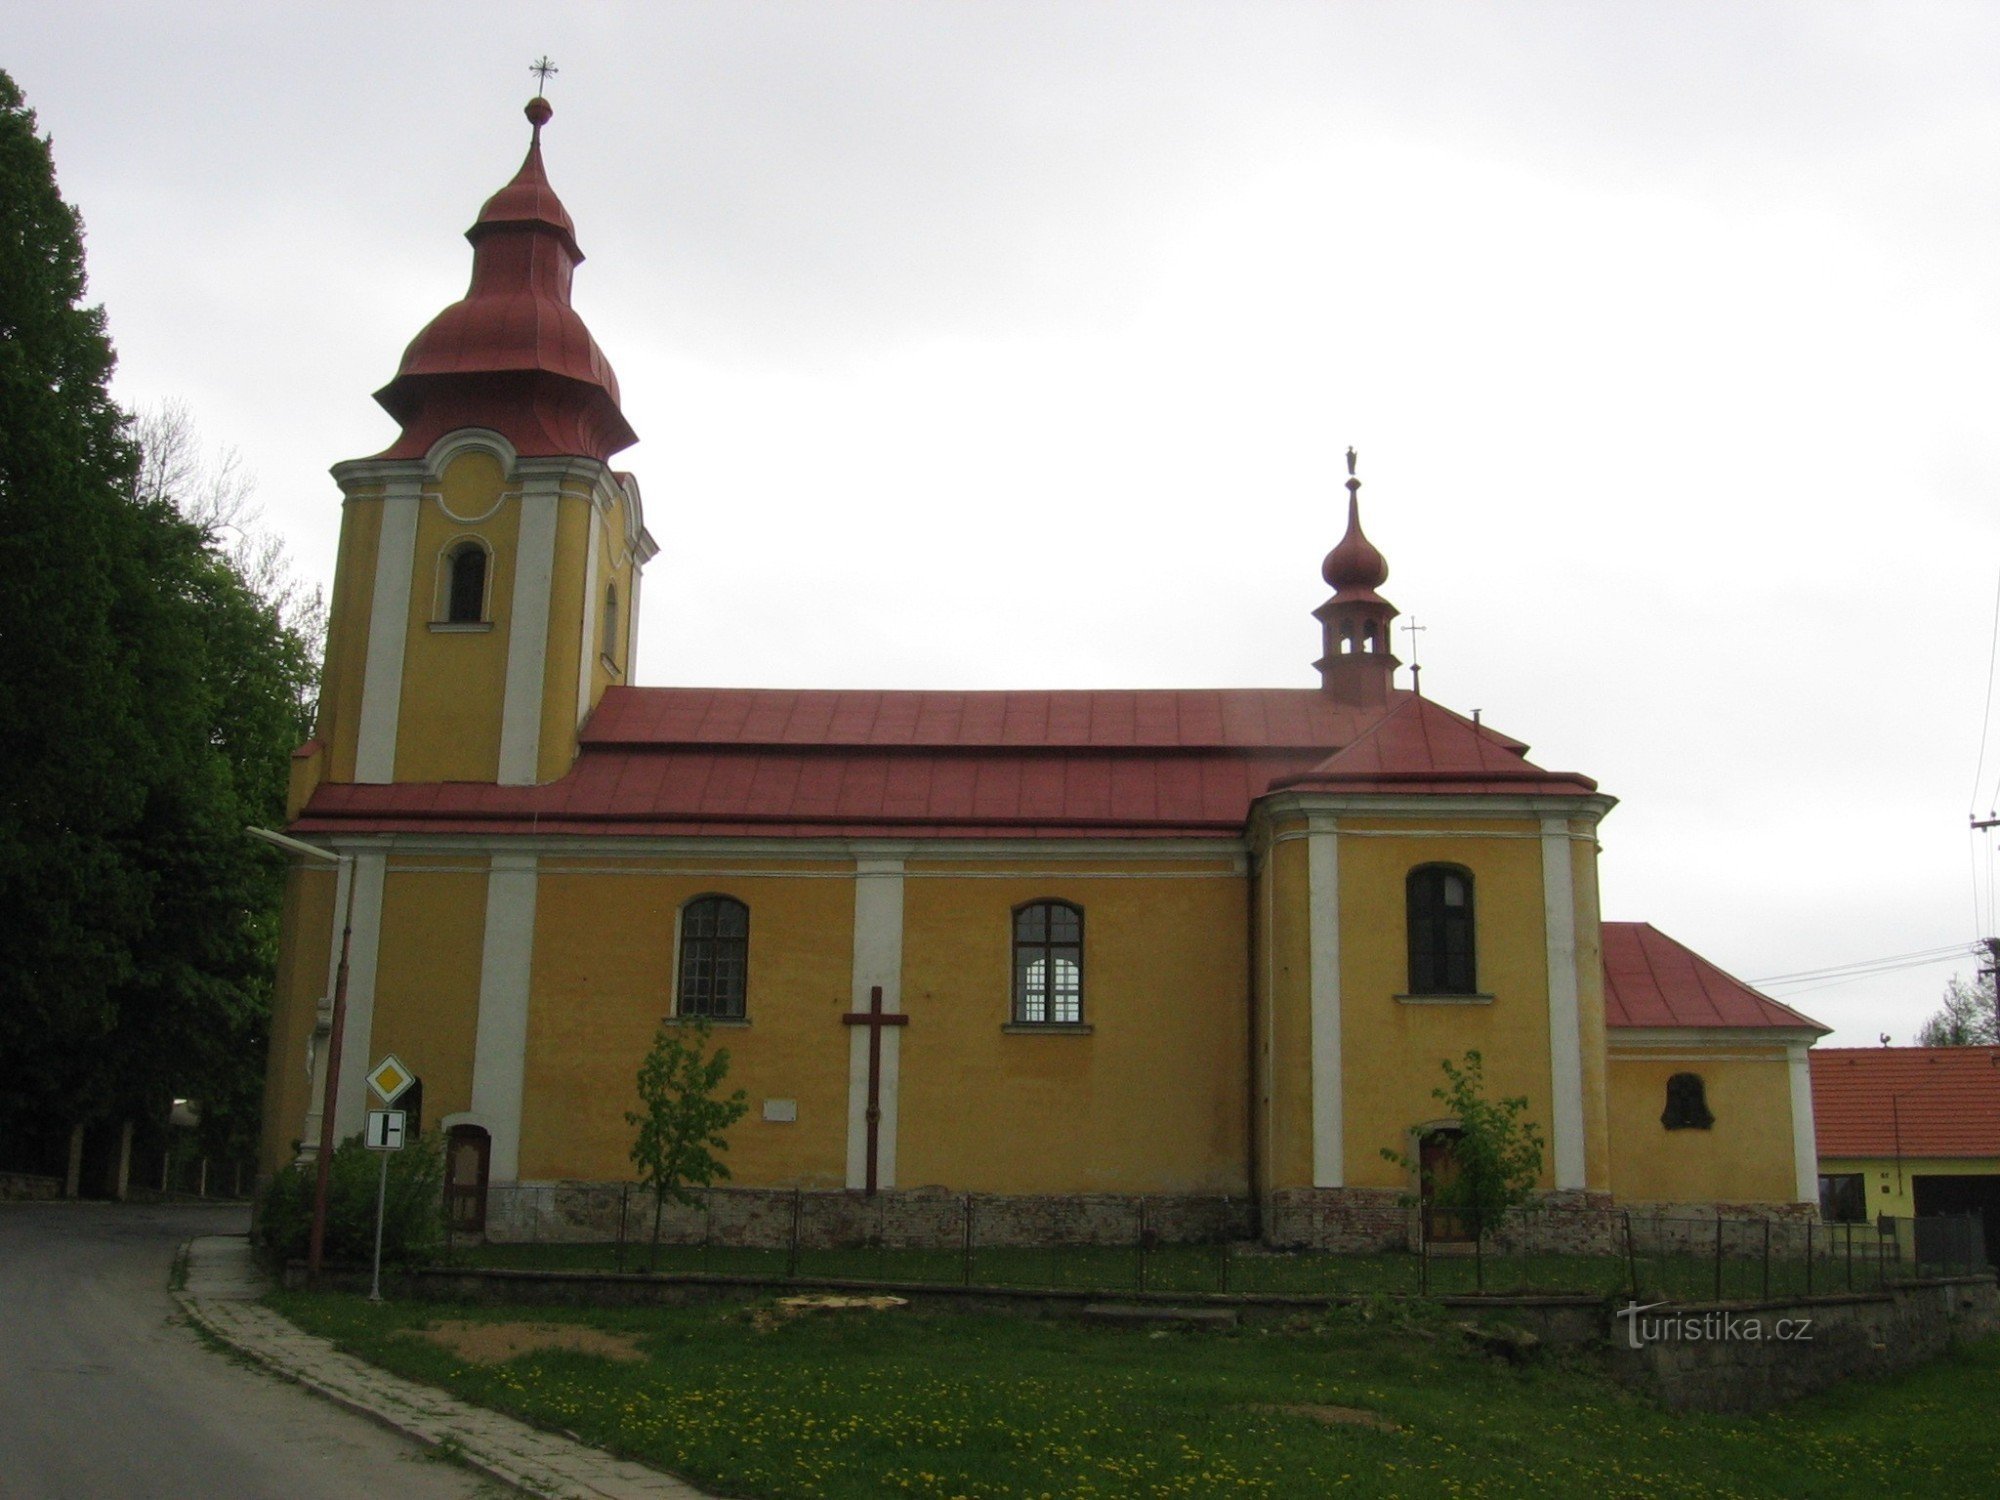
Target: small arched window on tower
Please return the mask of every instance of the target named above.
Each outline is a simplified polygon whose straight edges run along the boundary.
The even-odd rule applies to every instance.
[[[618,650],[619,626],[618,593],[614,583],[607,586],[603,610],[602,633],[602,653],[606,658],[615,662]]]
[[[481,623],[485,619],[488,558],[485,547],[479,541],[468,539],[457,544],[448,555],[448,588],[446,621],[455,624]]]
[[[1714,1123],[1714,1117],[1706,1104],[1704,1081],[1700,1075],[1688,1071],[1672,1075],[1667,1083],[1665,1108],[1661,1120],[1667,1130],[1692,1129],[1710,1129]]]
[[[1406,878],[1406,894],[1410,995],[1471,995],[1476,993],[1475,940],[1472,875],[1459,866],[1437,864],[1416,867]]]

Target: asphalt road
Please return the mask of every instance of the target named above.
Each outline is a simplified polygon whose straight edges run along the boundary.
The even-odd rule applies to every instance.
[[[211,1348],[183,1322],[166,1284],[179,1242],[197,1235],[241,1233],[248,1223],[242,1206],[162,1206],[85,1203],[0,1204],[0,1500],[178,1500],[183,1497],[295,1500],[452,1500],[505,1493],[472,1475],[425,1457],[410,1441]]]

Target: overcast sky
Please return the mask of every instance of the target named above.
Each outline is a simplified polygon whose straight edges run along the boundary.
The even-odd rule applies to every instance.
[[[86,216],[93,297],[107,306],[125,402],[184,402],[208,442],[238,449],[303,575],[328,583],[340,513],[328,466],[385,448],[396,428],[371,400],[420,326],[465,289],[476,209],[519,165],[534,57],[558,63],[544,155],[587,255],[575,301],[620,375],[652,534],[637,678],[648,683],[848,687],[1304,686],[1315,682],[1320,559],[1340,534],[1344,447],[1360,448],[1365,525],[1392,565],[1385,594],[1418,623],[1426,692],[1529,743],[1539,765],[1588,773],[1621,802],[1602,829],[1605,915],[1648,920],[1748,980],[1966,944],[1991,929],[1987,847],[1965,825],[1997,799],[2000,729],[1981,755],[2000,544],[2000,8],[1989,4],[1061,4],[117,5],[10,6],[0,54],[53,138],[62,189]],[[1827,987],[1766,986],[1859,1045],[1911,1036],[1965,956]]]

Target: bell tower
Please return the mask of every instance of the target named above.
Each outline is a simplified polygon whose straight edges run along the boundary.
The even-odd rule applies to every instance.
[[[532,139],[519,171],[486,202],[467,236],[474,250],[470,287],[412,340],[394,377],[375,397],[402,429],[383,453],[333,468],[345,501],[317,738],[293,783],[297,805],[318,781],[538,783],[562,777],[575,757],[577,729],[608,685],[630,680],[642,567],[657,549],[645,530],[637,482],[608,462],[637,439],[622,412],[613,369],[570,302],[573,273],[583,258],[571,219],[545,175],[541,136],[554,111],[538,96],[526,108]]]
[[[1359,478],[1355,477],[1357,454],[1351,446],[1347,451],[1348,516],[1346,534],[1324,560],[1321,575],[1335,593],[1313,612],[1323,626],[1323,655],[1316,663],[1323,690],[1340,702],[1357,706],[1380,706],[1388,702],[1398,661],[1390,650],[1390,625],[1399,611],[1376,592],[1389,573],[1385,557],[1363,534],[1358,511]]]

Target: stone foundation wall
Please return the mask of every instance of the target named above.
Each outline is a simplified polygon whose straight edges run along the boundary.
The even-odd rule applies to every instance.
[[[1417,1210],[1404,1201],[1405,1195],[1394,1189],[1359,1188],[1274,1189],[1266,1200],[1264,1242],[1278,1248],[1326,1250],[1355,1253],[1408,1249],[1417,1242]]]
[[[668,1200],[661,1213],[662,1243],[784,1249],[794,1238],[805,1248],[871,1247],[957,1249],[969,1235],[976,1246],[1121,1245],[1148,1243],[1213,1243],[1248,1238],[1253,1228],[1248,1200],[1194,1195],[1018,1195],[957,1194],[932,1190],[885,1190],[871,1198],[859,1192],[717,1189],[700,1194],[694,1206]],[[584,1182],[530,1182],[491,1187],[488,1198],[487,1238],[507,1242],[605,1242],[623,1237],[629,1241],[651,1240],[654,1196],[646,1187]]]
[[[1627,1317],[1613,1317],[1609,1343],[1613,1372],[1675,1409],[1733,1412],[1760,1411],[1853,1376],[1888,1373],[1931,1359],[1955,1342],[2000,1331],[2000,1302],[1992,1275],[1908,1283],[1880,1293],[1805,1299],[1792,1303],[1662,1305],[1641,1316],[1657,1321],[1640,1324],[1638,1349]]]
[[[0,1172],[0,1201],[49,1200],[61,1198],[64,1185],[62,1178],[15,1172]]]

